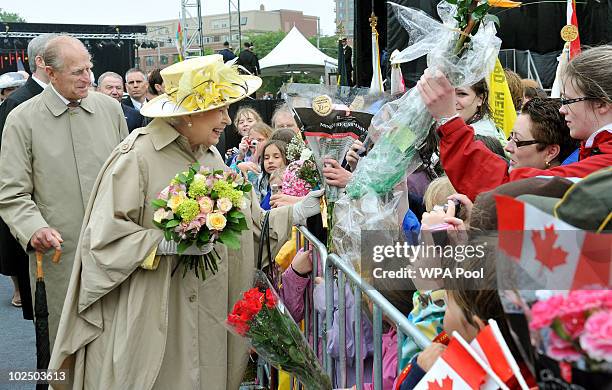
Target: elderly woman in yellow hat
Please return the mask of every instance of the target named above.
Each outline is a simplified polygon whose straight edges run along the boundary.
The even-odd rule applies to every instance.
[[[86,212],[69,287],[49,368],[70,368],[71,377],[68,385],[56,384],[54,388],[91,389],[238,389],[246,363],[247,349],[244,340],[229,334],[222,324],[232,305],[252,281],[257,243],[264,217],[257,201],[248,201],[244,211],[250,229],[242,232],[240,250],[230,250],[220,243],[214,245],[220,257],[217,272],[202,281],[192,273],[172,272],[179,261],[175,246],[163,240],[163,232],[153,225],[153,210],[151,202],[176,174],[195,162],[212,169],[225,169],[224,162],[214,146],[227,125],[231,123],[227,106],[253,93],[262,83],[258,77],[239,74],[236,68],[224,64],[219,54],[187,60],[168,67],[161,72],[167,92],[144,105],[140,113],[154,119],[147,127],[134,130],[114,151],[99,174]],[[271,210],[269,218],[271,244],[277,248],[289,239],[292,224],[304,224],[306,218],[319,213],[319,199],[311,197],[295,205]]]

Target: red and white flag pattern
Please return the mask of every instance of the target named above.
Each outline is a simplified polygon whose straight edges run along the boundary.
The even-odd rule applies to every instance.
[[[454,337],[450,341],[447,348],[417,385],[414,390],[441,390],[480,389],[481,385],[486,382],[488,376],[484,368],[477,362],[463,345]]]
[[[495,320],[489,319],[489,325],[482,329],[470,345],[474,350],[491,368],[499,378],[503,382],[513,389],[512,383],[517,382],[519,387],[524,390],[529,390],[526,382],[522,375],[518,366],[507,345]],[[493,388],[497,388],[495,382],[490,380],[489,382],[494,382],[489,384]]]
[[[500,254],[506,257],[500,261],[514,261],[532,281],[537,281],[540,289],[567,290],[598,286],[604,288],[611,288],[612,235],[591,233],[572,226],[550,215],[531,205],[506,196],[496,195],[499,237],[498,245]]]
[[[567,25],[574,25],[578,31],[578,24],[576,10],[576,5],[575,0],[567,0]],[[580,37],[579,36],[574,41],[570,42],[570,51],[569,55],[570,59],[578,55],[581,51]]]

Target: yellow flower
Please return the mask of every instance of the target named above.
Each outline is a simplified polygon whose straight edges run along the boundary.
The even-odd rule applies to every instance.
[[[170,200],[167,203],[167,207],[170,207],[173,213],[176,213],[176,211],[181,204],[187,199],[187,197],[184,191],[180,191],[178,194],[171,196]]]
[[[206,226],[211,230],[222,230],[226,225],[226,219],[224,215],[220,213],[211,213],[207,215],[206,220]]]
[[[489,6],[497,8],[513,8],[520,7],[522,3],[509,0],[489,0],[488,2]]]

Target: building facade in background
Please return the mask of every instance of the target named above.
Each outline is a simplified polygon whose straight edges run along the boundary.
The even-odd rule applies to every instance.
[[[335,9],[336,17],[335,22],[336,26],[343,25],[344,32],[342,35],[346,36],[350,45],[354,37],[354,13],[355,15],[354,6],[354,0],[335,0]]]
[[[318,16],[304,15],[302,11],[288,10],[284,9],[267,11],[262,4],[259,10],[240,11],[240,21],[243,43],[249,41],[255,34],[280,31],[289,32],[295,25],[305,37],[317,36],[318,26]],[[146,72],[156,68],[163,68],[178,61],[178,54],[176,42],[176,35],[179,23],[178,19],[166,20],[146,23],[148,42],[138,48],[136,61],[137,65]],[[222,49],[225,41],[234,42],[238,41],[238,34],[234,31],[234,36],[230,38],[230,22],[228,13],[203,16],[202,20],[203,26],[203,44],[205,51],[216,52]],[[197,27],[197,20],[189,20],[188,25]],[[147,47],[154,42],[158,45],[154,48]],[[237,51],[237,47],[232,48]]]

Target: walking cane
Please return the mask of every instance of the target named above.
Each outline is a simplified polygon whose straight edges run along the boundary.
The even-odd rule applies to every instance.
[[[47,370],[50,359],[50,344],[49,339],[48,316],[47,297],[42,264],[43,256],[42,252],[36,251],[36,278],[35,303],[34,307],[35,321],[36,346],[37,354],[37,369]],[[52,263],[58,263],[62,254],[61,250],[56,250],[52,258]],[[37,384],[37,390],[45,389],[49,386],[46,384]]]

